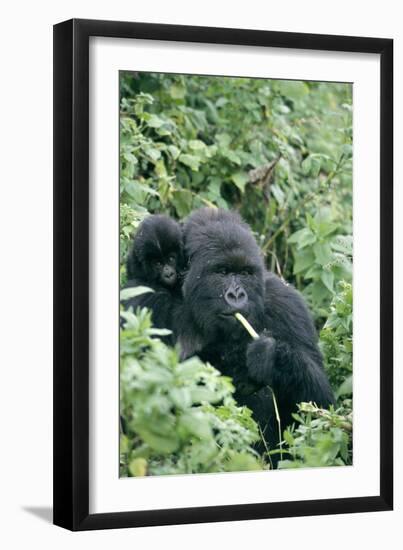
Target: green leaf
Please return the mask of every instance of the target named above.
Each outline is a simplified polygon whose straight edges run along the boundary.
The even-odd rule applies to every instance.
[[[124,154],[123,152],[123,157],[127,162],[132,164],[137,165],[138,163],[137,157],[132,153],[130,152],[125,152]]]
[[[150,335],[161,336],[165,336],[173,333],[172,332],[172,331],[168,329],[152,328],[149,331]]]
[[[315,303],[320,304],[324,299],[325,301],[328,297],[329,291],[320,279],[319,280],[315,280],[310,284],[309,289],[309,293],[312,297],[312,302]]]
[[[173,99],[183,99],[186,94],[186,88],[178,84],[174,84],[170,87],[169,92],[170,94]]]
[[[352,394],[353,390],[353,377],[354,376],[350,375],[344,381],[337,390],[336,395],[337,398],[344,395],[351,394]]]
[[[301,168],[304,175],[309,175],[311,170],[312,164],[312,158],[313,157],[309,156],[305,158],[301,165]]]
[[[242,471],[254,471],[261,470],[262,468],[257,459],[249,454],[240,452],[233,455],[227,465],[226,468],[227,471],[235,471],[233,472]]]
[[[322,266],[324,266],[328,264],[332,259],[332,254],[330,244],[324,242],[320,243],[318,242],[313,246],[313,250],[315,255],[315,259],[318,264]]]
[[[352,158],[353,152],[353,148],[351,144],[344,144],[342,148],[342,152],[344,156],[348,159]]]
[[[225,133],[221,133],[216,135],[216,140],[219,146],[219,147],[224,148],[228,147],[231,142],[231,137],[230,135]]]
[[[275,82],[277,86],[283,96],[290,98],[295,101],[298,100],[302,100],[309,92],[308,85],[304,81],[300,80],[279,80]]]
[[[289,430],[285,430],[283,434],[284,439],[288,446],[291,447],[293,446],[294,442],[294,438]]]
[[[237,165],[241,165],[241,160],[238,154],[235,152],[229,149],[225,149],[225,148],[221,150],[222,157],[223,156],[229,160],[233,163]]]
[[[309,250],[302,250],[297,252],[296,254],[293,272],[296,274],[300,273],[311,267],[315,260],[314,254],[313,254],[312,250],[308,249]]]
[[[309,156],[305,158],[301,165],[301,168],[304,175],[310,175],[313,177],[317,177],[319,174],[321,167],[321,157],[318,155],[309,155]]]
[[[244,193],[246,183],[248,182],[248,177],[245,173],[241,172],[237,172],[231,176],[231,179],[242,193]]]
[[[307,246],[316,242],[316,235],[313,233],[308,229],[300,236],[300,238],[298,242],[298,247],[299,249],[304,248]]]
[[[200,371],[200,361],[196,356],[191,358],[184,361],[179,365],[177,367],[176,372],[177,370],[177,375],[185,380],[188,379],[190,380],[197,376]]]
[[[283,103],[278,103],[276,106],[276,110],[281,113],[286,115],[290,113],[290,111],[291,111],[289,107]]]
[[[284,206],[285,200],[285,194],[283,190],[277,185],[273,183],[270,187],[270,193],[273,195],[277,202],[280,207]]]
[[[172,434],[172,437],[165,437],[161,435],[158,435],[143,427],[138,428],[139,434],[145,443],[147,443],[151,448],[160,453],[165,454],[169,454],[174,452],[178,449],[180,442],[179,438],[176,434]]]
[[[331,245],[334,251],[335,250],[351,256],[352,256],[353,252],[353,239],[351,235],[340,235],[335,237],[331,244]]]
[[[188,190],[183,189],[181,190],[177,190],[173,192],[172,197],[172,202],[176,210],[179,217],[183,217],[187,216],[190,212],[192,208],[192,199],[193,201],[192,193]]]
[[[130,445],[128,437],[122,433],[120,435],[120,443],[119,447],[120,449],[120,453],[125,453],[129,451],[130,447]]]
[[[132,196],[136,197],[136,193],[139,191],[155,196],[159,196],[159,194],[155,189],[136,180],[134,180],[126,183],[125,188],[126,191]]]
[[[315,264],[305,273],[304,274],[304,278],[307,279],[316,279],[319,275],[321,272],[321,268],[316,264]]]
[[[154,128],[159,128],[164,124],[164,120],[157,116],[158,115],[146,113],[144,116],[144,118],[148,126]]]
[[[155,165],[155,172],[159,177],[163,177],[167,176],[167,172],[165,164],[163,160],[161,159],[157,161]]]
[[[220,396],[215,391],[201,386],[197,386],[191,390],[191,395],[193,403],[213,403],[220,400]]]
[[[174,145],[169,145],[167,148],[168,151],[174,160],[175,160],[179,157],[180,153],[180,150]]]
[[[319,175],[321,168],[322,163],[321,162],[321,158],[317,156],[312,157],[312,161],[310,173],[312,177],[317,178]]]
[[[288,239],[288,243],[292,244],[294,243],[298,245],[298,249],[306,248],[305,247],[316,242],[316,235],[308,228],[304,228],[292,234]]]
[[[334,275],[332,271],[324,270],[321,275],[321,280],[326,287],[330,292],[333,292],[334,288]]]
[[[184,154],[180,154],[179,159],[180,162],[185,165],[189,167],[194,171],[198,171],[199,169],[200,162],[200,158],[194,155],[188,154],[182,153]]]
[[[144,458],[138,457],[140,458],[136,458],[129,463],[129,470],[130,472],[133,477],[144,476],[147,474],[147,462]]]
[[[208,121],[214,124],[218,124],[220,121],[219,115],[215,105],[209,100],[205,98],[206,108],[207,106],[206,113]]]
[[[206,148],[206,144],[200,140],[190,140],[188,143],[189,148],[195,151],[200,151],[205,149]]]
[[[152,293],[155,291],[154,290],[148,287],[144,286],[139,286],[135,287],[131,287],[123,289],[120,292],[120,299],[121,301],[125,301],[143,294],[148,293]]]
[[[161,157],[161,153],[158,149],[151,147],[146,147],[144,150],[145,155],[150,158],[153,162],[155,162]]]
[[[175,406],[181,409],[186,409],[192,405],[191,395],[189,389],[185,387],[175,387],[170,391],[170,396]]]
[[[315,219],[317,234],[322,238],[326,237],[338,229],[339,225],[336,223],[331,221],[332,217],[332,213],[330,207],[323,207],[318,210]]]
[[[178,426],[181,431],[191,435],[193,435],[201,439],[208,439],[212,437],[212,432],[211,427],[208,421],[208,416],[200,411],[194,411],[190,410],[190,411],[181,415],[178,422]]]

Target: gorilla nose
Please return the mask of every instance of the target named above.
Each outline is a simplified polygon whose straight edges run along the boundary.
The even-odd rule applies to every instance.
[[[164,266],[162,273],[162,278],[165,283],[169,285],[171,285],[175,284],[176,280],[176,271],[170,266]]]
[[[242,287],[238,286],[232,286],[224,293],[224,298],[228,305],[235,309],[242,309],[247,303],[248,299],[247,295],[245,291]]]
[[[174,276],[175,272],[175,270],[170,266],[164,266],[163,270],[163,274],[166,279],[170,279]]]

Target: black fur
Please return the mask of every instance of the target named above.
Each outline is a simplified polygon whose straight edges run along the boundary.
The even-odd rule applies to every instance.
[[[173,323],[173,314],[174,308],[179,306],[181,295],[182,272],[184,267],[184,260],[181,228],[177,222],[165,215],[151,215],[140,224],[132,244],[127,260],[127,282],[126,287],[146,286],[152,288],[154,292],[141,295],[123,302],[125,308],[132,306],[134,311],[138,307],[147,307],[152,311],[153,323],[155,327],[172,329]],[[172,338],[164,338],[168,342],[172,342]]]
[[[196,354],[216,367],[224,374],[232,377],[235,385],[237,401],[250,407],[270,446],[275,446],[278,442],[271,390],[268,386],[274,391],[278,404],[283,429],[292,422],[292,413],[299,401],[312,401],[325,408],[335,401],[322,364],[322,359],[312,318],[300,294],[265,269],[260,250],[249,228],[236,214],[218,209],[203,208],[191,214],[184,224],[184,236],[185,252],[189,259],[189,268],[183,284],[183,301],[180,314],[175,315],[176,323],[175,328],[184,358]],[[233,315],[237,311],[242,312],[261,337],[254,341]]]

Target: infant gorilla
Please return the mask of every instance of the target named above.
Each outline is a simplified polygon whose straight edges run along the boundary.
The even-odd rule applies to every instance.
[[[122,303],[127,310],[131,305],[134,311],[139,307],[148,307],[152,312],[153,324],[158,328],[164,328],[173,329],[173,310],[180,303],[181,295],[182,272],[185,264],[184,259],[181,227],[175,220],[164,215],[151,215],[142,222],[139,227],[128,255],[126,266],[128,280],[125,287],[147,286],[155,291],[151,293],[147,293],[127,300]],[[172,337],[166,337],[164,341],[173,343]]]

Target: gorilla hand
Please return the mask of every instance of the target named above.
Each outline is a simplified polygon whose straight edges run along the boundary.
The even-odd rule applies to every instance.
[[[264,334],[249,344],[247,350],[247,361],[246,359],[248,374],[252,381],[262,386],[272,384],[273,367],[274,367],[276,355],[276,341],[268,334]]]

